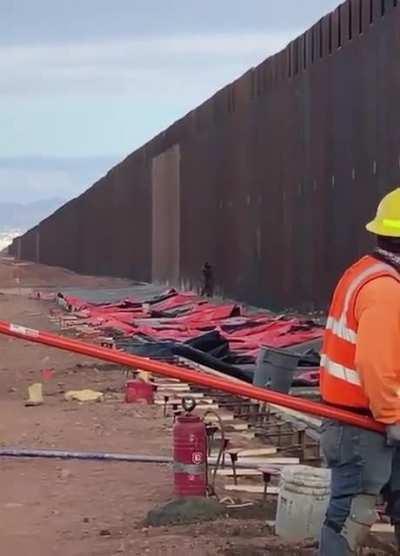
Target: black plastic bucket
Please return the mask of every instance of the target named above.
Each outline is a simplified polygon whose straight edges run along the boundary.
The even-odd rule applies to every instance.
[[[257,359],[253,382],[254,385],[266,388],[283,393],[289,393],[295,372],[297,368],[301,355],[297,353],[291,353],[283,349],[272,348],[268,347],[262,347],[260,351]]]

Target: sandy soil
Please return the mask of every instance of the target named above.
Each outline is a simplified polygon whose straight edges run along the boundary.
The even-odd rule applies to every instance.
[[[17,262],[16,264],[12,258],[5,257],[0,255],[0,288],[31,287],[36,288],[40,287],[47,288],[73,287],[75,286],[84,288],[119,287],[124,287],[132,283],[125,279],[101,277],[81,276],[71,271],[56,267],[50,267],[29,262]]]

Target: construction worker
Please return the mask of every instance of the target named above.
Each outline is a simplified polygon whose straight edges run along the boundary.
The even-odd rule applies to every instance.
[[[385,425],[386,434],[379,434],[330,420],[324,424],[321,439],[321,447],[329,468],[332,472],[330,501],[320,539],[320,556],[345,556],[356,553],[367,537],[371,526],[377,520],[376,507],[379,496],[383,495],[387,505],[387,512],[395,526],[397,541],[400,547],[400,189],[395,189],[380,202],[375,219],[367,225],[367,230],[377,237],[377,246],[371,255],[365,256],[346,271],[336,288],[328,317],[321,358],[321,396],[326,403],[371,417]]]
[[[201,296],[213,297],[214,291],[214,280],[213,269],[211,265],[206,261],[202,268],[203,282],[201,292]]]

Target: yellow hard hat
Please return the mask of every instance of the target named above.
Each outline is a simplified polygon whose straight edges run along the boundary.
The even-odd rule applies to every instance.
[[[366,225],[367,230],[377,235],[391,237],[400,237],[400,188],[397,188],[383,198],[378,207],[375,219]]]

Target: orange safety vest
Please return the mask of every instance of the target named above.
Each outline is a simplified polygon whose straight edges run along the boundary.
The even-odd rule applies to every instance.
[[[358,326],[358,322],[355,316],[355,308],[358,295],[360,291],[367,283],[380,277],[389,276],[400,282],[400,275],[389,265],[370,256],[365,256],[346,271],[336,288],[328,316],[321,356],[321,366],[320,389],[323,400],[331,404],[353,408],[369,409],[369,401],[364,392],[362,385],[362,378],[356,368],[355,360]]]

